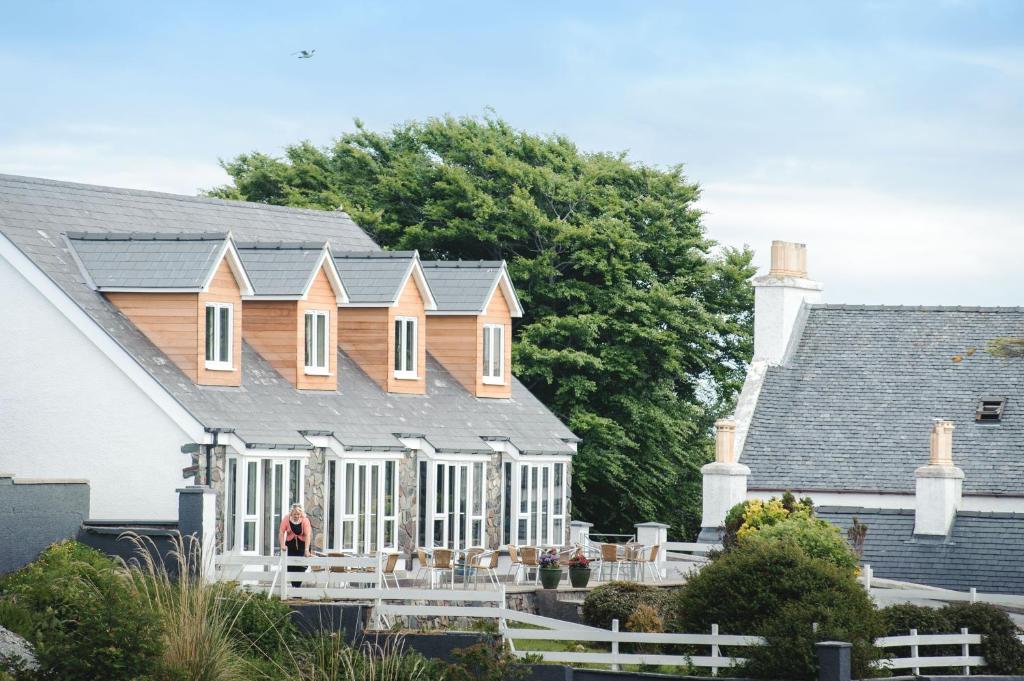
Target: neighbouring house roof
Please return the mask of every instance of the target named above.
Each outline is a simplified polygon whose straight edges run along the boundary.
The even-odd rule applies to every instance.
[[[930,430],[935,417],[954,421],[953,460],[965,472],[964,493],[970,495],[1024,495],[1024,360],[998,358],[985,351],[991,339],[1001,336],[1024,336],[1024,308],[810,305],[805,308],[806,318],[782,365],[768,368],[740,457],[751,470],[748,487],[755,490],[848,491],[914,493],[914,469],[929,462]],[[982,396],[1007,397],[1001,421],[994,423],[977,423],[974,416]]]
[[[365,251],[363,252],[335,252],[334,261],[346,290],[351,304],[360,305],[390,305],[396,302],[410,275],[415,277],[429,309],[434,308],[434,300],[424,277],[417,251]]]
[[[499,285],[503,286],[513,317],[522,317],[522,310],[503,261],[424,261],[422,265],[428,283],[437,303],[437,314],[483,314],[494,292]]]
[[[221,260],[230,246],[228,233],[192,233],[136,232],[126,233],[70,231],[65,234],[72,251],[92,285],[100,291],[152,289],[167,290],[201,290],[208,284]]]
[[[298,431],[332,432],[343,443],[353,448],[376,446],[402,447],[394,432],[419,432],[437,448],[465,449],[470,444],[485,449],[481,436],[505,436],[522,450],[570,454],[572,433],[513,377],[511,399],[478,399],[468,392],[428,354],[426,395],[392,395],[380,389],[345,355],[339,352],[339,389],[335,391],[298,391],[243,341],[242,385],[238,388],[195,385],[117,309],[86,282],[62,235],[70,231],[128,233],[146,230],[199,234],[230,232],[238,242],[261,241],[327,242],[333,251],[366,251],[377,247],[345,213],[284,208],[259,204],[119,189],[14,176],[0,175],[0,233],[55,283],[150,374],[180,404],[207,428],[232,429],[248,444],[308,445]]]
[[[914,510],[870,509],[846,507],[819,507],[816,514],[840,527],[844,534],[851,525],[853,517],[868,526],[862,562],[870,565],[876,577],[912,582],[962,591],[975,587],[981,592],[1000,593],[1024,593],[1024,571],[1020,567],[1024,561],[1024,514],[958,511],[949,537],[914,537]]]
[[[238,252],[255,290],[255,296],[300,297],[305,295],[322,265],[327,265],[330,280],[341,298],[345,297],[327,242],[276,242],[256,241],[236,243]]]

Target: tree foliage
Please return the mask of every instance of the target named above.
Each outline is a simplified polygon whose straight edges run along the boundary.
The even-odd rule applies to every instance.
[[[574,464],[574,516],[599,521],[604,529],[624,529],[641,520],[664,520],[692,532],[699,522],[700,465],[709,460],[712,421],[728,408],[741,384],[752,341],[751,251],[718,248],[706,235],[696,203],[700,189],[686,178],[680,165],[662,170],[632,162],[623,154],[583,152],[562,135],[540,136],[512,129],[505,121],[489,116],[482,119],[447,117],[403,124],[386,133],[371,132],[361,124],[326,149],[304,142],[288,147],[282,159],[254,151],[223,163],[234,184],[211,191],[214,196],[329,210],[343,208],[385,248],[416,249],[427,259],[505,259],[527,312],[517,325],[513,360],[515,374],[583,440]]]

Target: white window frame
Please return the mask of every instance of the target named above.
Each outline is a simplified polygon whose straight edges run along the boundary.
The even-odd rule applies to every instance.
[[[471,458],[424,457],[417,462],[417,475],[420,475],[420,461],[427,463],[426,498],[419,501],[426,505],[425,524],[422,532],[426,546],[462,549],[473,547],[486,547],[488,543],[486,520],[487,500],[487,480],[489,461],[481,457]],[[466,498],[461,497],[462,480],[465,480]],[[436,529],[435,524],[440,524],[440,533]],[[464,525],[467,531],[465,537],[462,532]],[[464,501],[465,513],[460,510]],[[439,491],[438,484],[439,473],[441,477]],[[452,509],[453,500],[457,508]],[[417,538],[421,531],[417,527]],[[453,482],[456,490],[451,489]],[[438,491],[442,494],[438,500]]]
[[[418,317],[396,316],[393,320],[400,325],[401,333],[396,333],[394,341],[394,348],[395,352],[391,362],[401,359],[401,366],[393,366],[395,379],[415,380],[419,377],[417,372],[418,354]],[[411,336],[413,343],[411,358],[411,367],[405,365],[405,360],[410,357],[405,341],[409,337],[406,331],[406,324],[412,324],[412,332]]]
[[[331,329],[329,312],[322,310],[306,310],[303,319],[304,341],[303,351],[305,355],[306,348],[310,348],[313,364],[306,363],[304,358],[304,370],[306,375],[320,375],[325,376],[330,375],[330,367]],[[323,347],[317,347],[316,325],[319,318],[324,319],[325,334]],[[309,338],[305,337],[307,328],[312,329],[313,337],[311,344]],[[312,326],[308,328],[305,321],[312,317]],[[322,364],[318,363],[317,359],[322,360]]]
[[[398,551],[400,479],[400,459],[395,457],[381,458],[366,458],[340,457],[331,460],[336,462],[335,475],[335,489],[330,492],[335,495],[334,546],[336,550],[349,553],[372,554],[381,551]],[[387,506],[388,472],[391,468],[391,508],[389,513]],[[373,498],[373,478],[375,470],[377,478],[376,499]],[[359,471],[363,471],[364,491],[359,490]],[[348,494],[350,476],[352,480],[352,495]],[[359,503],[361,496],[363,501],[363,508]],[[350,536],[344,536],[347,528]]]
[[[504,502],[511,504],[510,520],[512,525],[509,534],[512,543],[518,545],[549,546],[561,546],[566,543],[568,515],[567,485],[570,462],[566,460],[531,461],[521,458],[505,460],[512,464],[511,499]],[[555,467],[561,465],[561,481],[555,485]],[[560,512],[555,514],[556,500],[559,501]],[[519,530],[524,522],[525,532]],[[524,473],[526,482],[523,487]]]
[[[233,371],[233,303],[223,303],[207,302],[204,309],[204,349],[205,369],[219,371]],[[213,336],[213,354],[215,358],[220,357],[223,348],[221,344],[221,316],[220,311],[227,308],[228,314],[228,331],[227,336],[228,346],[227,361],[206,359],[206,350],[208,343],[208,338],[212,330]],[[215,310],[214,319],[214,326],[211,331],[208,322],[208,312],[211,308]]]
[[[305,458],[293,456],[255,456],[231,455],[226,457],[224,533],[224,549],[226,553],[249,555],[263,555],[264,534],[269,532],[271,550],[280,550],[277,526],[265,527],[264,516],[265,502],[274,503],[275,499],[265,500],[264,462],[270,461],[270,495],[276,495],[276,467],[282,465],[282,497],[279,508],[271,510],[271,517],[275,523],[287,515],[290,509],[291,469],[296,463],[298,471],[298,501],[304,508],[306,469],[307,462]],[[252,466],[255,466],[255,513],[250,513],[247,504],[248,485]],[[247,525],[254,527],[254,539],[252,547],[247,549],[245,545],[245,530]],[[231,489],[231,465],[235,466],[235,488]],[[235,513],[233,518],[231,512],[232,493]],[[234,525],[234,537],[231,536],[232,520]]]
[[[504,325],[498,324],[483,324],[482,355],[483,353],[482,379],[484,384],[504,385],[505,381],[504,372],[504,356],[505,350]],[[488,367],[492,370],[488,374]],[[494,342],[497,337],[497,344]]]

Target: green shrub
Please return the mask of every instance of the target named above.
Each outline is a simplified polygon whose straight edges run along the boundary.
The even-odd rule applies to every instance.
[[[841,534],[837,527],[826,521],[811,516],[794,514],[786,519],[741,538],[739,542],[792,540],[810,557],[826,561],[852,573],[858,568],[858,558]]]
[[[161,651],[160,627],[157,618],[132,594],[124,574],[113,561],[99,552],[71,540],[55,544],[42,553],[37,560],[5,578],[0,586],[4,596],[33,613],[32,630],[27,637],[34,646],[39,663],[45,672],[60,679],[90,681],[97,678],[97,670],[101,670],[104,679],[134,679],[151,674],[157,667]]]
[[[231,637],[239,643],[240,650],[254,648],[271,660],[283,661],[299,639],[299,632],[290,615],[290,607],[276,597],[266,598],[239,591],[232,585],[228,585],[223,596],[227,603],[226,613],[231,623],[230,630]]]
[[[907,635],[911,629],[916,629],[921,634],[956,633],[951,627],[944,609],[908,604],[897,604],[888,606],[878,611],[885,636],[894,636]]]
[[[607,629],[611,629],[613,619],[619,619],[620,627],[624,628],[629,619],[640,605],[649,605],[659,614],[664,612],[668,599],[668,594],[666,590],[634,582],[614,581],[591,590],[584,600],[582,611],[583,620],[587,625]]]
[[[965,627],[972,633],[982,634],[981,655],[986,659],[986,667],[981,671],[988,674],[1015,675],[1024,673],[1024,645],[1017,637],[1016,627],[1006,612],[993,605],[982,603],[955,603],[946,606],[942,611],[951,627],[950,632],[954,633]]]
[[[788,679],[814,679],[817,673],[814,643],[821,640],[843,640],[853,643],[853,673],[856,679],[871,676],[870,664],[881,656],[872,643],[881,631],[875,609],[869,597],[851,572],[809,556],[792,540],[742,542],[706,566],[673,596],[670,611],[675,629],[688,633],[707,633],[713,624],[718,624],[722,633],[765,636],[769,645],[728,652],[746,657],[748,661],[744,672],[759,678]]]

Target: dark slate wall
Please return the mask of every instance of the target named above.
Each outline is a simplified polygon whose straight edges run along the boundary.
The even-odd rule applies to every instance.
[[[43,482],[15,481],[9,476],[0,476],[0,547],[0,575],[16,570],[35,559],[42,550],[58,541],[76,537],[82,523],[89,515],[89,485],[86,481],[64,482]]]
[[[145,557],[139,552],[143,547],[154,562],[164,564],[169,574],[178,575],[178,562],[174,555],[178,525],[176,521],[90,521],[83,522],[76,534],[77,540],[111,556],[121,558],[127,562],[135,561],[141,563],[145,563]],[[125,537],[125,533],[136,536],[136,540]]]

